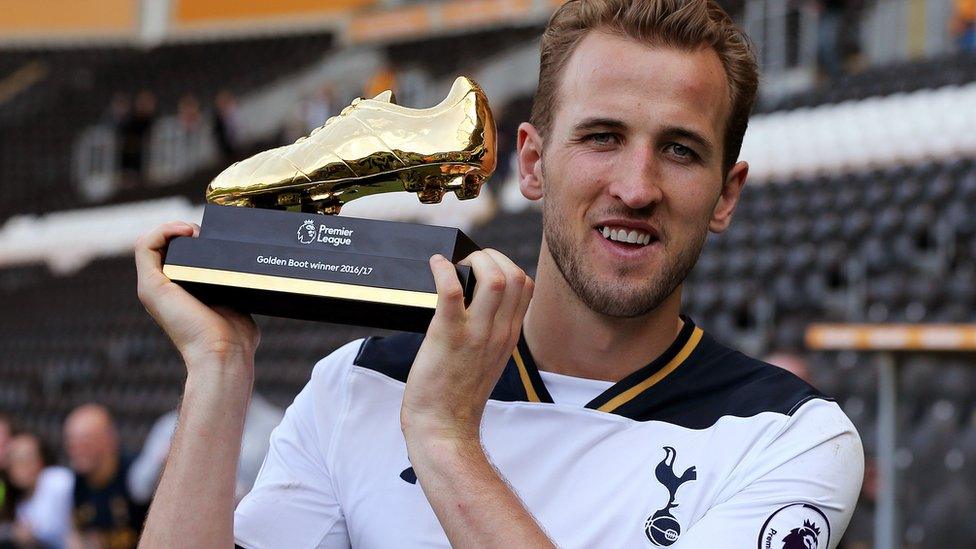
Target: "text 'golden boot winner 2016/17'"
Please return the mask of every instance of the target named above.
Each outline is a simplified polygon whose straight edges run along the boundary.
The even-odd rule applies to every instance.
[[[299,209],[303,211],[335,214],[350,200],[378,193],[404,191],[417,193],[421,203],[438,203],[446,192],[452,191],[461,199],[476,198],[484,181],[493,173],[496,163],[496,138],[494,121],[484,92],[476,83],[465,77],[457,77],[447,97],[438,105],[425,109],[412,109],[395,104],[392,92],[386,91],[372,99],[357,99],[324,125],[292,144],[265,151],[230,166],[211,181],[206,193],[207,202],[225,205],[278,209]]]

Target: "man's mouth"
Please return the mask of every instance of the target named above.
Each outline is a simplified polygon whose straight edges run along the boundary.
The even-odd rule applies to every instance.
[[[639,229],[608,225],[606,226],[597,226],[596,229],[606,240],[623,244],[628,244],[637,247],[642,247],[657,241],[657,234]]]

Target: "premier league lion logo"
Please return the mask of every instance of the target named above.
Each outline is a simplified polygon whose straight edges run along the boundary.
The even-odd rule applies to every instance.
[[[311,219],[309,219],[304,221],[297,231],[298,241],[304,244],[310,244],[315,240],[316,232],[315,222]]]
[[[792,529],[788,535],[783,538],[783,549],[818,549],[819,542],[820,530],[815,524],[809,521],[805,520],[802,527]]]

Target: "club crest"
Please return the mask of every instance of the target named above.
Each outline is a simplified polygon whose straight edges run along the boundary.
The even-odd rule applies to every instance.
[[[688,467],[679,477],[674,470],[674,463],[677,453],[673,447],[667,446],[663,447],[666,457],[655,467],[655,478],[668,490],[669,496],[667,504],[661,509],[654,512],[645,522],[645,534],[650,542],[658,546],[670,546],[677,540],[681,532],[680,524],[670,511],[677,506],[676,495],[679,487],[683,484],[697,479],[697,472],[695,466]]]

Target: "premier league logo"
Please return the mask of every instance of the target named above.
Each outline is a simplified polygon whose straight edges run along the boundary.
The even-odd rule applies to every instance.
[[[304,244],[310,244],[316,239],[316,229],[314,221],[310,219],[308,219],[300,226],[297,232],[298,241]]]
[[[681,532],[680,524],[669,511],[679,505],[675,501],[678,488],[684,483],[696,480],[697,476],[696,467],[692,466],[685,470],[680,477],[676,475],[673,467],[677,453],[673,447],[665,446],[665,458],[655,467],[655,475],[657,479],[669,492],[669,499],[665,507],[653,513],[647,520],[645,524],[645,533],[647,537],[655,546],[670,546],[677,540]]]
[[[812,522],[805,520],[802,527],[792,529],[789,534],[784,537],[783,542],[783,549],[818,549],[819,543],[820,529]]]
[[[780,508],[767,519],[760,533],[758,549],[817,549],[829,547],[830,537],[830,524],[825,514],[818,507],[804,503],[794,503]]]

